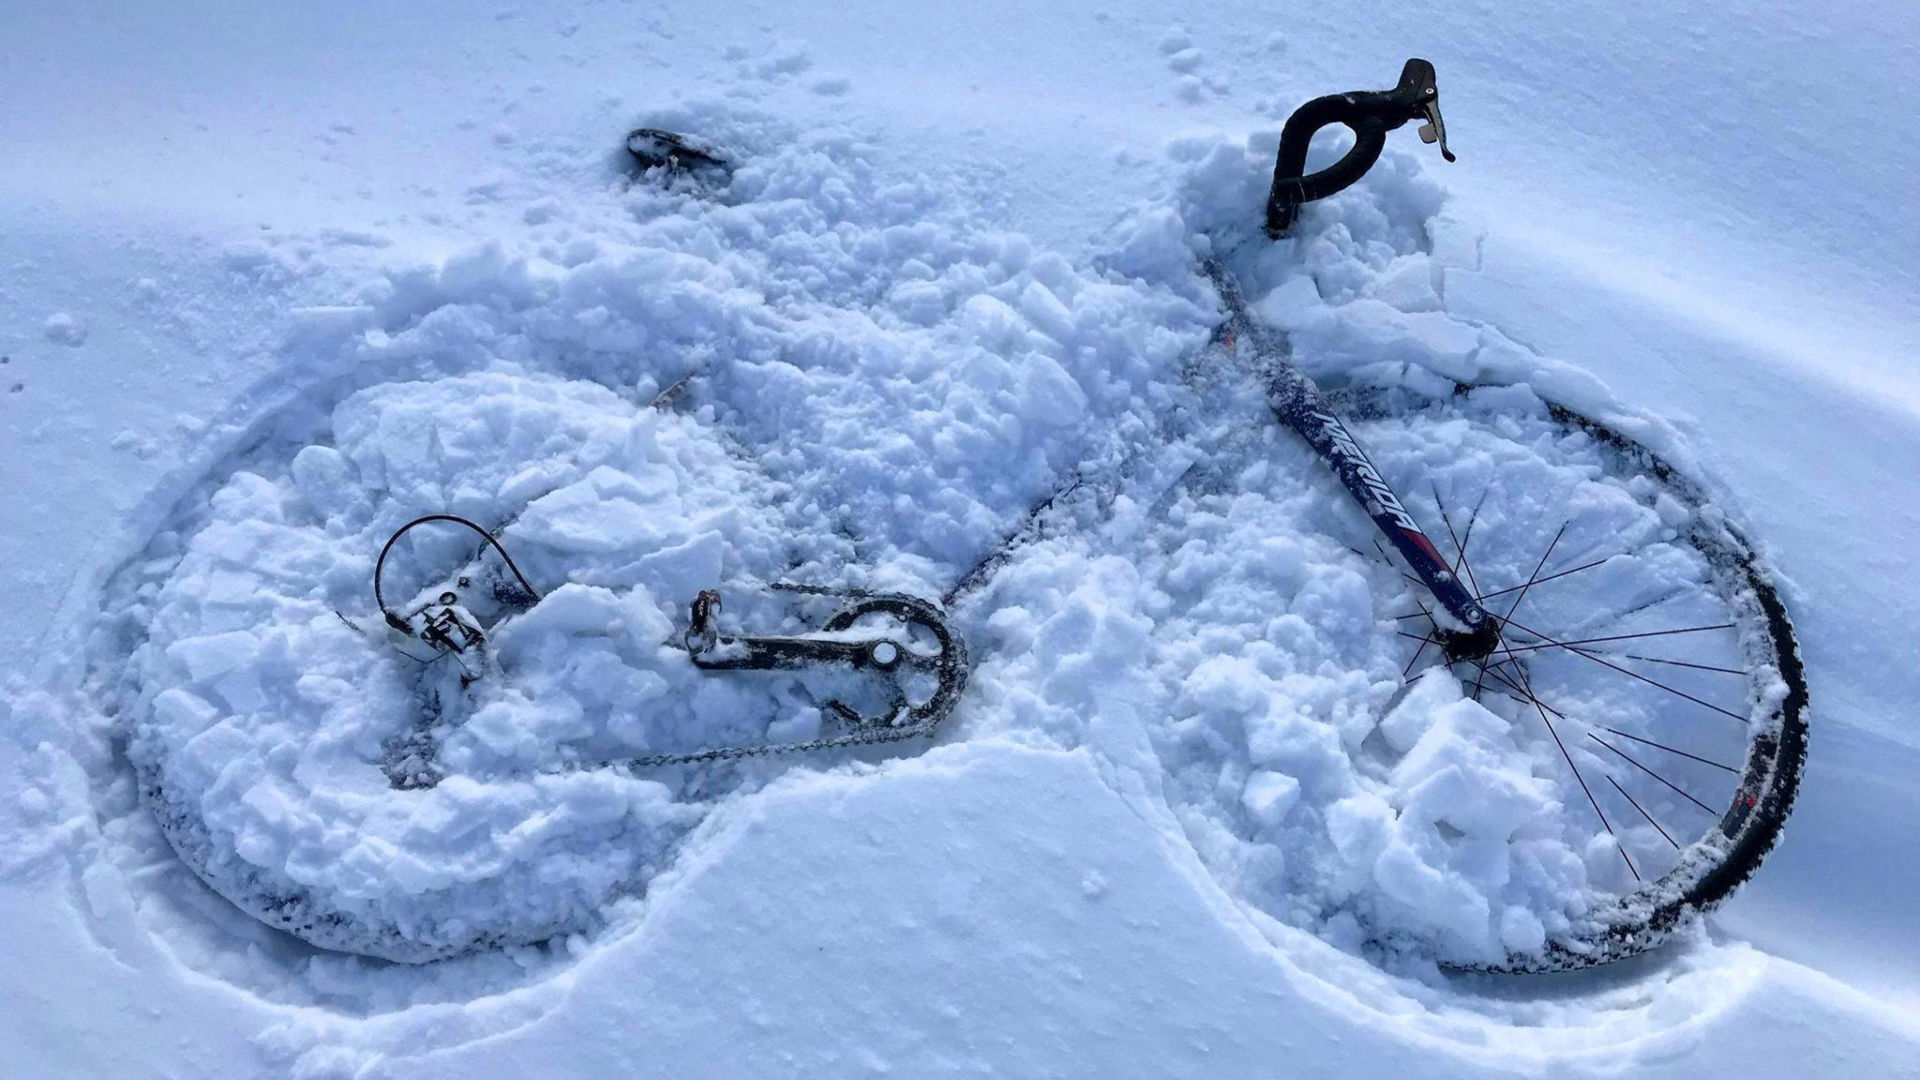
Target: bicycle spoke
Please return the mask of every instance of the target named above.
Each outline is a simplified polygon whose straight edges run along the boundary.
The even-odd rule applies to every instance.
[[[1730,717],[1744,724],[1749,723],[1747,718],[1693,696],[1643,675],[1612,663],[1591,652],[1573,647],[1568,643],[1558,642],[1548,636],[1516,622],[1512,624],[1524,632],[1539,638],[1548,645],[1561,648],[1574,655],[1579,656],[1640,681],[1647,683],[1674,695]]]
[[[1694,591],[1692,586],[1682,585],[1657,598],[1643,602],[1625,610],[1606,616],[1589,625],[1605,626],[1609,624],[1622,622],[1639,613],[1653,609],[1677,599],[1683,598]]]
[[[1737,775],[1741,770],[1679,749],[1616,729],[1602,724],[1603,729],[1618,736],[1692,760]]]
[[[1451,518],[1439,493],[1437,484],[1432,484],[1432,491],[1438,508],[1456,549],[1457,561],[1455,573],[1465,575],[1469,587],[1477,600],[1481,592],[1467,556],[1467,541],[1470,537],[1472,526],[1487,495],[1484,489],[1480,501],[1476,505],[1469,523],[1466,539],[1455,533]],[[1484,672],[1488,661],[1483,657],[1476,664],[1476,673],[1472,698],[1475,702],[1479,702],[1484,691]]]
[[[1641,815],[1648,823],[1653,825],[1676,851],[1682,847],[1667,832],[1618,782],[1612,775],[1608,774],[1607,778],[1612,785]]]
[[[1707,813],[1718,816],[1717,812],[1681,788],[1589,731],[1588,736],[1601,745],[1682,796]]]
[[[1457,564],[1454,568],[1456,574],[1464,574],[1473,593],[1477,598],[1479,590],[1466,555],[1466,549],[1458,533],[1456,533],[1449,514],[1439,493],[1437,484],[1433,484],[1432,489],[1436,504],[1456,549]]]
[[[1521,705],[1531,704],[1563,720],[1579,723],[1588,728],[1588,736],[1692,802],[1711,813],[1711,808],[1670,780],[1594,735],[1589,724],[1546,703],[1531,691],[1530,685],[1524,689],[1500,672],[1489,671],[1510,690],[1528,695],[1524,697],[1511,693],[1504,694]],[[1738,775],[1738,770],[1714,761],[1624,732],[1605,725],[1596,725],[1611,733]]]
[[[1564,522],[1535,567],[1527,582],[1521,587],[1518,595],[1510,605],[1506,617],[1501,620],[1502,623],[1510,622],[1532,586],[1537,582],[1539,573],[1565,533],[1568,525]],[[1481,666],[1484,671],[1485,664]]]
[[[1613,653],[1599,654],[1595,655],[1617,656],[1626,659],[1712,672],[1744,676],[1750,674],[1744,670],[1677,660],[1622,653]],[[1529,643],[1513,648],[1516,653],[1557,646],[1544,643]],[[1509,663],[1506,659],[1488,665],[1494,667]],[[1569,642],[1564,644],[1570,646],[1577,643]]]
[[[1608,556],[1576,567],[1540,577],[1534,584],[1542,584],[1578,573],[1601,565],[1618,556]],[[1482,602],[1523,588],[1525,586],[1517,585],[1484,594],[1476,598]]]
[[[1511,692],[1506,695],[1523,704],[1531,704],[1530,700],[1524,697],[1516,696],[1523,693],[1521,686],[1496,669],[1488,667],[1487,674]],[[1556,709],[1554,715],[1565,715],[1559,713]]]
[[[1459,543],[1461,561],[1464,566],[1466,556],[1466,552],[1470,547],[1472,534],[1480,511],[1483,507],[1492,487],[1488,486],[1484,488],[1472,511]]]
[[[1537,642],[1525,643],[1512,647],[1515,653],[1547,648],[1567,648],[1590,644],[1693,633],[1735,628],[1734,624],[1727,623],[1600,637],[1558,641],[1516,623],[1516,628],[1543,640]]]
[[[1749,674],[1743,670],[1669,659],[1641,656],[1634,654],[1618,654],[1628,659],[1700,670],[1744,676]]]
[[[1412,669],[1417,662],[1427,646],[1432,642],[1434,634],[1438,629],[1436,624],[1435,630],[1420,639],[1420,643],[1416,648],[1415,652],[1403,669],[1401,676],[1402,682],[1404,683]]]
[[[1523,667],[1515,667],[1521,678],[1521,684],[1570,768],[1607,833],[1613,838],[1616,846],[1636,882],[1642,880],[1639,873],[1593,794],[1583,775],[1555,729],[1544,705],[1532,691],[1530,680]]]

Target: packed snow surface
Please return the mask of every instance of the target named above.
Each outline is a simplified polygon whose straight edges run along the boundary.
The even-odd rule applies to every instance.
[[[1292,238],[1269,245],[1255,228],[1281,119],[1306,95],[1388,80],[1405,56],[1359,56],[1331,24],[1276,28],[1241,10],[1170,26],[1159,13],[788,11],[672,17],[588,4],[467,22],[401,6],[370,21],[189,11],[206,42],[119,12],[88,34],[20,12],[11,58],[98,70],[181,94],[39,93],[0,130],[44,150],[0,183],[10,268],[0,283],[8,562],[18,595],[4,634],[20,659],[0,701],[0,921],[17,956],[1,993],[21,1076],[946,1075],[1383,1075],[1590,1071],[1895,1076],[1913,1062],[1912,915],[1873,898],[1911,893],[1911,868],[1882,848],[1914,806],[1913,744],[1888,707],[1919,689],[1882,632],[1919,608],[1887,548],[1906,533],[1896,463],[1917,458],[1909,382],[1877,362],[1821,363],[1701,280],[1805,298],[1824,328],[1913,284],[1869,225],[1826,220],[1796,261],[1767,262],[1731,223],[1821,206],[1765,169],[1724,171],[1741,197],[1693,252],[1663,238],[1626,257],[1560,201],[1575,151],[1528,139],[1532,113],[1498,90],[1503,51],[1446,33],[1430,49],[1462,153],[1476,113],[1516,134],[1477,143],[1488,173],[1440,173],[1409,135],[1355,189],[1307,209]],[[1543,716],[1440,669],[1422,675],[1402,621],[1421,604],[1317,458],[1267,413],[1256,379],[1210,343],[1221,314],[1198,260],[1223,257],[1316,379],[1406,397],[1352,427],[1428,526],[1473,507],[1475,568],[1504,589],[1540,570],[1605,557],[1606,569],[1528,590],[1520,616],[1571,634],[1734,622],[1687,530],[1727,514],[1772,542],[1817,677],[1816,772],[1785,846],[1740,901],[1660,954],[1592,975],[1525,981],[1444,971],[1540,948],[1670,849],[1660,823],[1706,827],[1677,796],[1650,787],[1599,836],[1576,783]],[[697,671],[679,643],[695,593],[720,588],[729,627],[804,631],[835,604],[776,584],[942,596],[977,665],[958,710],[931,743],[650,770],[629,763],[651,753],[809,738],[836,730],[833,679]],[[424,526],[395,548],[384,581],[405,611],[452,587],[495,632],[484,672],[414,657],[373,606],[373,561],[396,528],[425,513],[457,513],[493,530],[541,595],[531,604],[465,529]],[[635,175],[619,141],[636,123],[698,132],[732,159],[727,175]],[[1547,399],[1607,421],[1682,468],[1705,502],[1674,498],[1544,411]],[[1647,736],[1657,699],[1544,658],[1528,669],[1562,701]],[[1710,688],[1747,631],[1732,625],[1661,653],[1675,683],[1744,715],[1757,701]],[[1690,208],[1693,162],[1654,197],[1595,178],[1625,237]],[[259,60],[257,104],[181,65],[214,49]],[[112,115],[145,156],[124,168],[64,140]],[[1843,459],[1850,490],[1813,483],[1790,451],[1806,439]],[[1689,748],[1737,758],[1744,734],[1704,722]],[[1552,82],[1544,112],[1586,117],[1578,92]],[[1656,38],[1587,27],[1630,58]],[[1816,140],[1818,100],[1778,130]],[[1661,253],[1679,265],[1669,289],[1641,271]],[[1802,37],[1785,14],[1739,30]],[[1548,34],[1529,57],[1580,51]]]

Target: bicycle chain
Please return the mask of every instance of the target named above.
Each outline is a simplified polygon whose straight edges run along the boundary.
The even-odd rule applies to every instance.
[[[798,753],[861,745],[875,745],[899,742],[924,735],[931,736],[942,718],[923,723],[892,728],[877,728],[835,736],[794,742],[731,746],[629,759],[626,763],[635,768],[648,768],[684,764],[696,764],[778,754]]]

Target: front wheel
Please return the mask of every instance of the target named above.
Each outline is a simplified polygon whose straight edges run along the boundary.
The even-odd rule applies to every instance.
[[[1329,396],[1386,477],[1497,622],[1498,636],[1477,648],[1459,649],[1430,595],[1382,556],[1377,567],[1382,630],[1401,642],[1410,720],[1383,728],[1403,767],[1423,768],[1422,726],[1450,698],[1471,698],[1509,751],[1515,783],[1548,784],[1560,810],[1540,838],[1573,858],[1523,869],[1561,893],[1560,917],[1500,963],[1472,966],[1511,971],[1561,970],[1599,964],[1645,951],[1698,913],[1724,900],[1753,873],[1776,841],[1792,806],[1807,748],[1807,686],[1791,623],[1764,559],[1705,491],[1656,454],[1614,428],[1539,399],[1524,387],[1462,386],[1428,392],[1398,386],[1345,388]],[[1484,813],[1499,792],[1462,789],[1455,796],[1462,821]]]

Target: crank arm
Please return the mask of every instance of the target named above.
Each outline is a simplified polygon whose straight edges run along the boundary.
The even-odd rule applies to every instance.
[[[695,647],[689,633],[690,655],[695,665],[708,670],[768,670],[791,669],[822,663],[841,663],[855,668],[890,667],[899,660],[900,647],[890,639],[848,640],[800,636],[788,637],[714,635]]]
[[[719,595],[713,590],[703,590],[692,604],[692,621],[684,641],[694,664],[708,670],[781,670],[823,663],[840,663],[856,668],[891,669],[900,662],[905,648],[889,636],[851,640],[843,634],[776,636],[722,635],[714,628],[714,618],[720,610]]]
[[[820,663],[891,674],[897,680],[902,669],[931,673],[938,683],[933,696],[916,706],[901,693],[882,716],[864,716],[837,700],[824,704],[847,721],[864,726],[891,727],[935,722],[949,710],[966,680],[965,651],[936,606],[914,598],[890,595],[861,597],[826,622],[818,635],[761,636],[720,634],[715,623],[721,603],[717,592],[704,589],[692,603],[690,625],[683,641],[693,663],[704,670],[792,670]],[[854,637],[856,620],[868,614],[882,614],[924,627],[937,642],[939,652],[929,655],[910,649],[905,640],[885,633]]]

